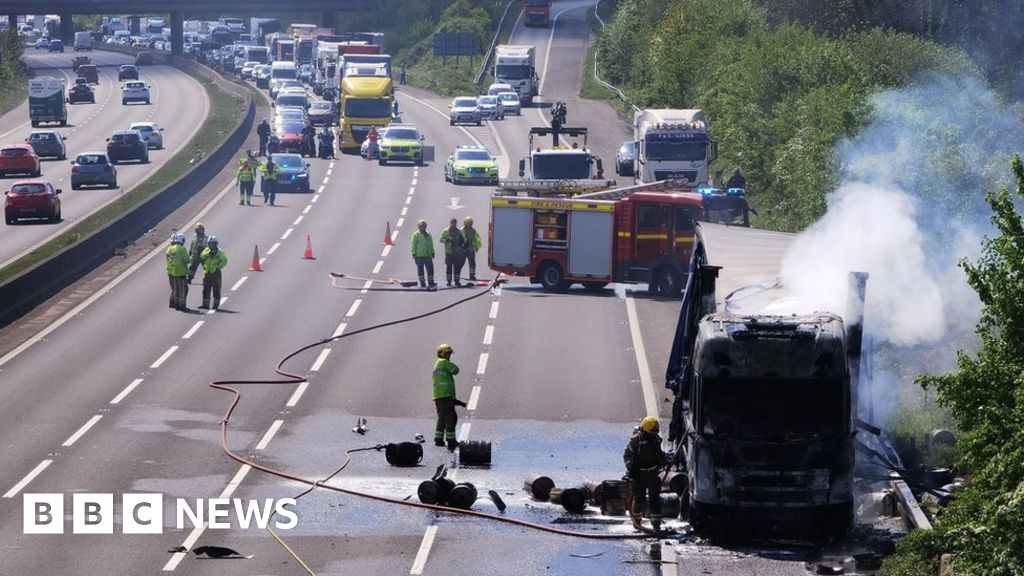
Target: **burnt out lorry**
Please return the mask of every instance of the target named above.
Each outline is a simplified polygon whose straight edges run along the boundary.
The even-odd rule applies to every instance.
[[[818,542],[843,534],[852,526],[854,459],[851,366],[859,363],[860,325],[853,326],[854,334],[848,336],[842,317],[828,312],[792,316],[716,313],[715,284],[719,268],[708,264],[699,234],[666,377],[666,386],[675,393],[669,440],[675,444],[677,466],[686,472],[688,484],[682,507],[689,510],[689,521],[697,532],[737,540],[797,540]],[[856,350],[848,349],[848,341],[856,341]]]

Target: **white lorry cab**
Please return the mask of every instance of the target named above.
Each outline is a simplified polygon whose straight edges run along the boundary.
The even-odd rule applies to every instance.
[[[637,111],[634,116],[634,139],[636,143],[636,178],[641,184],[665,180],[679,180],[695,187],[709,182],[709,165],[717,156],[717,143],[709,138],[707,127],[707,118],[703,111],[698,109],[648,109]]]

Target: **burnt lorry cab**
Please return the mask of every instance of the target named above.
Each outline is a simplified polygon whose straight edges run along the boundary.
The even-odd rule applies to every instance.
[[[695,334],[683,437],[689,481],[690,523],[701,532],[744,538],[789,538],[817,540],[841,534],[851,526],[853,509],[853,447],[850,379],[842,318],[829,312],[798,316],[749,316],[730,314],[709,314],[700,321]]]

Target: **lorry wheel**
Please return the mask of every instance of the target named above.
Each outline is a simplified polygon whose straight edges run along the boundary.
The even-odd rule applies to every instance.
[[[570,283],[565,280],[562,268],[557,262],[547,262],[541,266],[538,272],[538,277],[541,284],[544,289],[550,291],[564,291],[569,287]]]
[[[664,297],[676,297],[680,295],[682,291],[682,285],[680,276],[676,271],[666,265],[655,270],[652,276],[652,281],[650,285],[650,291],[655,294]]]

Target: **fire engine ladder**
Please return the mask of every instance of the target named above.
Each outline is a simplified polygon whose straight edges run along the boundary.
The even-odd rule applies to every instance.
[[[634,193],[643,192],[663,192],[667,193],[678,192],[692,192],[696,189],[685,181],[677,180],[666,180],[652,183],[642,184],[610,190],[594,192],[577,195],[575,198],[581,200],[617,200],[629,196]]]

